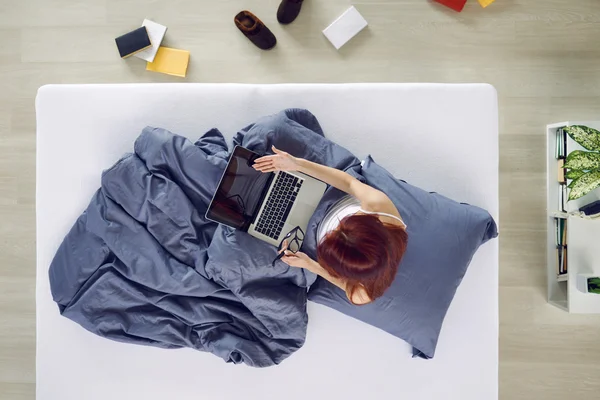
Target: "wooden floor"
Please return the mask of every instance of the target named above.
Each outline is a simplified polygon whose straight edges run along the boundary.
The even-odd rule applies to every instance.
[[[500,240],[500,399],[588,400],[600,398],[600,316],[574,316],[545,304],[544,126],[548,123],[566,120],[600,119],[600,0],[498,0],[485,10],[471,0],[460,15],[427,0],[360,0],[354,3],[371,26],[337,53],[320,33],[323,28],[350,5],[348,0],[306,0],[300,18],[287,28],[278,25],[274,16],[279,0],[0,0],[0,399],[34,399],[35,393],[35,119],[34,100],[38,86],[48,83],[157,82],[361,82],[368,81],[419,82],[488,82],[495,86],[499,92],[501,125],[500,156],[501,235]],[[146,16],[169,27],[165,44],[192,51],[188,77],[184,80],[144,71],[145,63],[138,59],[120,60],[112,39],[138,26]],[[278,46],[268,53],[254,48],[236,29],[231,21],[236,12],[246,8],[256,13],[278,36]]]

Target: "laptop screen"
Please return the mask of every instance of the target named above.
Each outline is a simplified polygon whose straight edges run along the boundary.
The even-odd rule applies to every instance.
[[[255,214],[259,209],[263,191],[274,173],[262,173],[253,169],[254,160],[262,156],[240,146],[236,146],[231,157],[206,215],[208,219],[242,230],[247,231]]]

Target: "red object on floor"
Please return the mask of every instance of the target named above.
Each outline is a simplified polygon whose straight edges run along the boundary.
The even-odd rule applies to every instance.
[[[465,5],[467,0],[433,0],[448,7],[458,12],[462,11]]]

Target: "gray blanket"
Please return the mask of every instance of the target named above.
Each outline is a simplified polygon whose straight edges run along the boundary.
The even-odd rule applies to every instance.
[[[308,317],[306,313],[307,289],[316,279],[315,275],[279,262],[272,268],[271,263],[277,253],[275,248],[248,235],[206,220],[205,212],[228,160],[229,150],[221,133],[214,128],[195,143],[162,129],[146,127],[134,144],[134,153],[126,155],[102,175],[102,184],[59,248],[49,270],[52,294],[62,314],[92,332],[112,340],[168,348],[188,347],[211,352],[227,361],[261,367],[277,364],[304,344]],[[348,171],[357,177],[360,161],[346,150],[325,139],[316,118],[306,110],[291,109],[262,119],[238,132],[232,142],[265,154],[272,144],[297,156]],[[329,189],[309,225],[303,251],[314,257],[316,252],[315,228],[327,207],[341,195],[334,189]]]

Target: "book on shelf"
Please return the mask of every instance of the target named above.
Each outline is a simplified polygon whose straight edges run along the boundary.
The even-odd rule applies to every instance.
[[[560,184],[558,190],[558,211],[562,212],[566,212],[568,199],[568,194],[567,185],[565,184]]]
[[[555,156],[557,160],[557,180],[559,184],[558,199],[558,212],[566,212],[568,199],[568,192],[565,166],[565,160],[567,153],[567,136],[563,128],[556,129],[556,139]]]
[[[561,224],[559,234],[560,234],[559,239],[559,244],[563,246],[567,246],[567,219],[561,219]]]
[[[560,159],[561,157],[561,148],[560,133],[559,135],[560,129],[557,129],[556,134],[555,153],[555,157],[556,159]]]
[[[557,266],[557,276],[567,275],[568,271],[568,246],[557,246],[556,249],[557,258],[556,256]]]
[[[557,207],[558,211],[563,211],[562,204],[563,206],[563,192],[560,186],[559,185],[558,196],[558,202]]]
[[[559,159],[557,168],[558,174],[557,179],[560,184],[565,184],[567,183],[566,178],[566,171],[564,167],[565,163],[565,159]]]
[[[567,147],[567,136],[562,128],[558,128],[556,132],[556,141],[555,158],[560,159],[564,159],[566,156],[567,150],[566,145]]]
[[[556,246],[556,259],[557,271],[556,269],[557,276],[561,275],[562,271],[562,251],[560,246]]]
[[[559,277],[568,273],[567,238],[567,220],[562,218],[555,218],[556,240],[556,254],[557,276]]]

